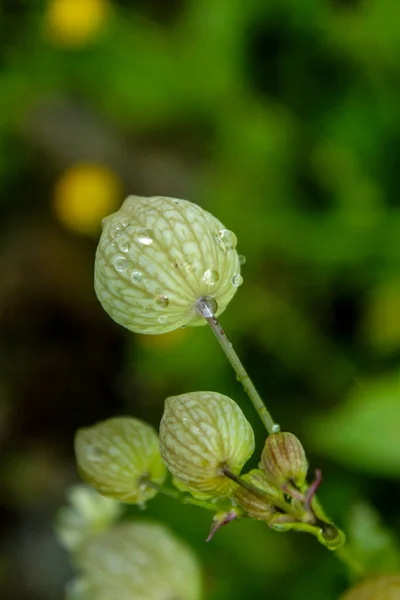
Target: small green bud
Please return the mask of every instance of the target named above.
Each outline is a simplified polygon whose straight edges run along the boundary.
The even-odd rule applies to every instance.
[[[199,600],[201,596],[201,576],[198,561],[189,548],[169,532],[166,527],[155,523],[139,522],[125,522],[91,540],[83,546],[76,559],[81,575],[73,587],[75,597],[70,591],[70,597],[85,600]]]
[[[339,600],[400,600],[400,574],[388,574],[372,577],[364,580],[348,590]]]
[[[263,471],[258,469],[253,469],[248,473],[241,476],[242,480],[257,488],[262,493],[258,494],[244,487],[240,486],[235,490],[234,498],[242,509],[247,513],[249,517],[259,520],[268,521],[273,514],[277,512],[273,500],[283,501],[282,493],[268,481]]]
[[[198,496],[229,496],[237,486],[224,472],[224,467],[235,474],[240,473],[241,468],[254,451],[254,432],[238,405],[228,397],[215,392],[195,392],[167,398],[165,408],[160,427],[160,444],[161,454],[168,468],[174,476],[180,487]]]
[[[107,497],[119,500],[123,502],[140,504],[151,498],[156,494],[156,490],[146,484],[146,479],[157,484],[162,484],[166,475],[166,470],[160,455],[158,437],[155,431],[151,426],[133,418],[121,417],[106,420],[91,427],[78,430],[75,439],[75,450],[78,467],[83,479],[101,494]]]
[[[227,229],[213,216],[195,204],[187,201],[158,196],[149,198],[129,196],[117,212],[104,219],[102,235],[97,249],[95,265],[95,288],[98,298],[106,312],[118,323],[137,333],[148,334],[162,334],[187,325],[191,326],[204,325],[205,321],[196,310],[196,303],[200,297],[213,298],[217,314],[222,313],[236,292],[241,282],[239,257],[235,249],[237,241],[235,234]]]
[[[82,484],[79,484],[72,487],[67,494],[69,505],[61,508],[57,515],[56,526],[56,532],[61,544],[68,550],[74,552],[89,538],[106,530],[114,523],[121,513],[121,504],[118,502],[105,497],[97,493],[94,489]]]
[[[268,480],[277,486],[281,486],[292,482],[295,486],[300,487],[305,483],[308,469],[308,465],[304,449],[301,443],[296,436],[288,432],[280,432],[269,435],[265,443],[261,459],[261,466],[265,473]]]

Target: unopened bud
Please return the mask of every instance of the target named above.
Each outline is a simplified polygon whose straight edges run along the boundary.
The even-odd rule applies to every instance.
[[[288,432],[280,432],[268,436],[262,453],[261,462],[261,466],[265,473],[268,480],[275,485],[280,486],[290,483],[300,487],[304,484],[308,469],[308,465],[304,449],[301,443],[296,436]]]
[[[117,212],[104,219],[102,235],[97,249],[95,265],[95,290],[104,309],[118,323],[137,333],[148,334],[162,334],[186,325],[191,326],[202,325],[206,322],[195,306],[199,298],[212,298],[217,315],[223,312],[242,282],[239,257],[236,251],[237,236],[211,214],[191,202],[160,196],[147,198],[134,196],[129,196]]]
[[[400,600],[400,574],[390,574],[386,575],[376,576],[365,580],[351,588],[339,599],[341,600]]]
[[[240,485],[235,491],[234,498],[240,506],[251,518],[259,520],[268,521],[276,511],[274,503],[274,499],[281,502],[283,501],[282,493],[268,481],[263,470],[255,469],[240,477],[242,481],[251,485],[258,489],[259,493],[246,488]]]
[[[174,476],[179,486],[197,496],[229,496],[237,485],[226,475],[225,469],[237,475],[254,450],[254,432],[238,405],[228,397],[215,392],[195,392],[168,398],[165,403],[165,408],[160,427],[160,444],[161,454],[168,468]]]
[[[145,481],[150,481],[156,484],[161,484],[166,477],[166,470],[159,451],[158,437],[154,429],[149,425],[133,418],[120,417],[106,420],[91,427],[78,430],[75,439],[75,450],[78,467],[83,479],[102,495],[128,503],[142,503],[151,498],[157,493],[155,489],[147,485]]]

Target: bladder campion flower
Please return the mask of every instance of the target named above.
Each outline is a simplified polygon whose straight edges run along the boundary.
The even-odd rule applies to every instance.
[[[83,596],[91,600],[199,600],[201,596],[201,574],[197,559],[186,545],[171,534],[167,528],[159,524],[146,522],[125,522],[87,542],[79,552],[76,563],[82,573],[73,587],[76,591],[75,598],[80,590],[84,590]]]
[[[102,495],[128,503],[142,503],[151,498],[157,493],[155,489],[146,484],[146,480],[159,484],[163,483],[166,473],[165,466],[160,455],[158,437],[155,431],[151,426],[133,418],[121,417],[106,420],[91,427],[78,430],[75,439],[75,450],[79,470],[83,478]]]
[[[167,466],[180,486],[195,495],[204,496],[219,496],[230,495],[237,486],[226,474],[225,469],[237,475],[254,450],[254,432],[238,405],[228,397],[215,392],[193,392],[177,396],[167,398],[160,426],[160,444],[161,454]]]
[[[158,196],[149,198],[129,196],[118,211],[103,220],[103,230],[96,254],[95,269],[95,290],[104,309],[118,323],[137,333],[156,334],[165,333],[186,325],[196,326],[205,324],[205,320],[196,312],[196,303],[200,297],[212,297],[216,303],[216,314],[222,313],[242,282],[239,257],[235,249],[237,241],[235,234],[225,228],[219,220],[197,205],[187,201]]]
[[[261,462],[261,466],[265,473],[268,480],[276,485],[280,486],[288,483],[292,483],[300,487],[305,483],[308,469],[308,465],[304,449],[301,443],[295,435],[289,432],[280,432],[268,436],[262,453]]]

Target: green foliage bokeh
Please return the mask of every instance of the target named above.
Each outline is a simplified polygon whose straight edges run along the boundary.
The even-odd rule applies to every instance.
[[[5,536],[0,549],[0,577],[10,598],[40,600],[59,598],[68,573],[65,557],[51,543],[51,520],[67,486],[76,480],[71,441],[76,428],[116,414],[132,414],[158,426],[166,396],[201,389],[215,390],[236,399],[255,428],[261,451],[263,430],[210,332],[203,328],[154,341],[122,331],[103,314],[93,293],[92,266],[97,236],[86,238],[60,224],[54,209],[54,188],[61,175],[74,164],[101,164],[118,176],[125,194],[183,196],[210,211],[238,235],[240,252],[246,256],[243,284],[222,320],[275,419],[302,439],[313,468],[321,466],[325,475],[320,497],[338,524],[346,527],[360,502],[381,514],[382,531],[400,532],[399,492],[400,354],[400,202],[398,193],[400,165],[400,31],[392,0],[249,0],[112,1],[99,33],[73,47],[45,32],[50,2],[9,1],[0,5],[0,194],[1,220],[0,363],[1,526]],[[207,598],[219,600],[268,597],[277,600],[336,599],[346,586],[345,572],[334,557],[305,536],[272,534],[264,524],[241,522],[224,527],[207,546],[210,514],[157,497],[145,513],[165,522],[192,544],[204,562]],[[391,567],[398,565],[392,536],[386,545]],[[34,547],[49,561],[39,569]]]

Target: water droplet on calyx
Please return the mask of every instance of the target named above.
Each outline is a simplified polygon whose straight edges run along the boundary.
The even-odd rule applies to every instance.
[[[168,316],[164,315],[160,315],[162,316],[158,317],[158,322],[161,324],[166,324],[168,321]]]
[[[104,460],[104,456],[102,451],[101,450],[101,449],[96,446],[90,445],[88,445],[86,449],[86,457],[89,461],[93,461],[96,462]]]
[[[243,277],[239,274],[235,274],[232,278],[232,283],[235,287],[239,287],[243,282]]]
[[[182,272],[189,273],[192,271],[192,267],[191,264],[184,262],[182,263],[175,261],[170,265],[175,269],[179,270]]]
[[[146,229],[139,233],[136,238],[138,242],[146,246],[152,244],[153,240],[152,235],[150,231]]]
[[[214,269],[208,269],[204,272],[203,276],[203,280],[206,284],[210,285],[214,285],[218,282],[220,277],[219,272]]]
[[[120,251],[124,253],[128,253],[130,248],[130,242],[124,239],[120,239],[118,242],[118,247]]]
[[[238,258],[239,258],[239,262],[241,265],[245,264],[247,259],[246,258],[244,255],[239,255]]]
[[[119,237],[121,234],[121,228],[118,224],[111,229],[111,230],[110,234],[113,239]]]
[[[157,295],[154,300],[155,304],[163,308],[167,308],[169,304],[169,298],[165,295]]]
[[[217,233],[216,237],[216,241],[219,248],[225,252],[236,249],[237,243],[237,238],[234,232],[227,229],[222,229]]]
[[[130,278],[131,278],[132,283],[136,284],[140,282],[141,281],[143,276],[141,272],[139,271],[133,271]]]
[[[218,309],[218,305],[216,301],[213,297],[209,296],[204,296],[206,297],[201,297],[197,300],[196,305],[196,312],[201,316],[207,318],[214,317]]]
[[[114,262],[114,266],[115,270],[121,273],[125,271],[127,267],[127,261],[123,256],[119,256],[115,258]]]

